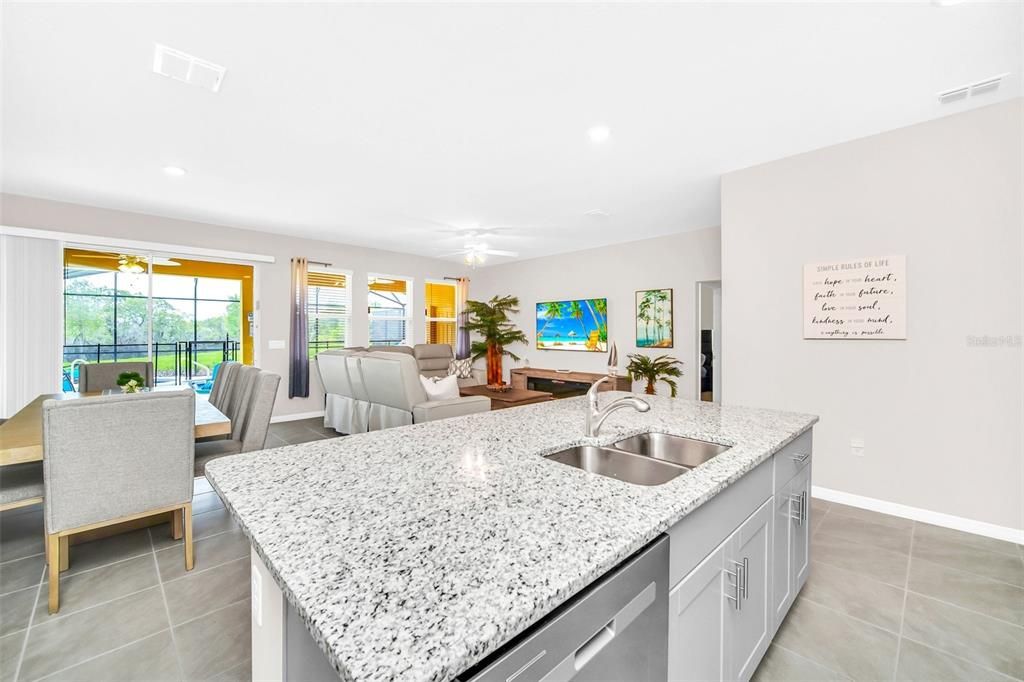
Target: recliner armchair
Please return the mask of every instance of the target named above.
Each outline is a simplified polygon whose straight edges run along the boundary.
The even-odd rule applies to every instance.
[[[447,377],[450,363],[454,358],[452,347],[448,344],[416,344],[411,351],[417,362],[420,374],[429,377]],[[472,372],[473,376],[469,378],[459,378],[458,383],[460,387],[481,385],[485,383],[485,374],[483,370],[473,368]]]
[[[321,352],[315,357],[323,388],[326,392],[324,426],[346,434],[363,433],[368,430],[370,406],[362,386],[361,379],[357,381],[358,391],[351,378],[351,374],[358,371],[358,363],[353,361],[353,369],[350,373],[349,360],[355,355],[365,352],[360,349],[340,349]]]
[[[373,430],[456,417],[490,410],[490,399],[484,396],[468,396],[448,400],[430,401],[420,381],[419,367],[414,357],[403,353],[369,352],[355,357],[370,404],[369,429]]]

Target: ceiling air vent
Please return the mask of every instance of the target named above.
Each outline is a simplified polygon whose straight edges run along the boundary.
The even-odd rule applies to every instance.
[[[970,90],[969,86],[964,86],[954,89],[945,91],[938,94],[938,99],[943,104],[965,99],[969,96]]]
[[[1004,73],[938,93],[937,97],[942,104],[945,104],[992,92],[998,89],[1003,81],[1010,73]]]
[[[153,71],[158,74],[175,80],[206,89],[214,93],[218,92],[226,72],[224,67],[158,43],[154,47]]]

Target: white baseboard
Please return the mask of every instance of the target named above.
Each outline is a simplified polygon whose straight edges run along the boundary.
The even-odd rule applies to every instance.
[[[280,415],[276,415],[271,418],[271,423],[277,423],[301,420],[314,418],[323,417],[325,413],[324,410],[310,412]]]
[[[1019,544],[1024,544],[1024,530],[1001,526],[943,513],[816,486],[812,486],[812,496],[820,499],[900,517]]]

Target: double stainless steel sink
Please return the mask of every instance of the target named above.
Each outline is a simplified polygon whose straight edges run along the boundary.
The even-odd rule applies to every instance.
[[[649,432],[621,440],[610,446],[581,445],[546,455],[546,458],[593,473],[640,485],[650,486],[663,484],[726,451],[730,446],[656,432]]]

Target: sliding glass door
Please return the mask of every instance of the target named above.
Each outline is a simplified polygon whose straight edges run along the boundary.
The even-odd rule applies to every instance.
[[[252,363],[251,313],[253,308],[252,266],[210,262],[172,257],[72,249],[65,249],[64,288],[65,329],[64,348],[64,390],[76,389],[79,363],[152,360],[157,384],[193,384],[200,392],[209,390],[215,366],[229,360]]]

